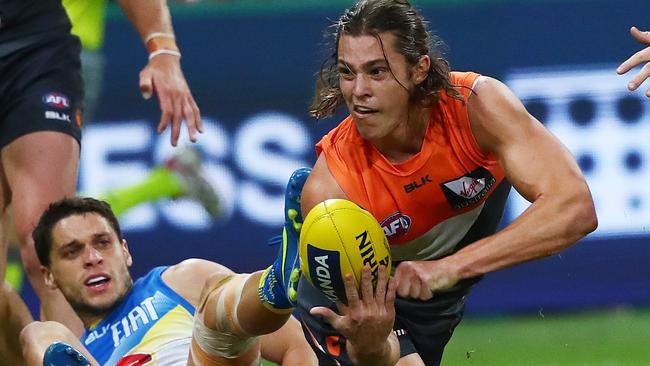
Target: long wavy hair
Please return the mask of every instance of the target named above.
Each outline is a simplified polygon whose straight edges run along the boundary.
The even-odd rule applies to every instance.
[[[444,44],[440,38],[431,35],[427,28],[427,23],[408,0],[361,0],[352,7],[346,10],[336,23],[332,25],[333,32],[329,35],[334,41],[332,53],[323,63],[318,74],[315,97],[309,109],[310,114],[318,119],[332,115],[338,107],[344,103],[339,83],[339,73],[337,68],[338,56],[338,44],[342,35],[354,36],[369,35],[375,36],[380,42],[379,34],[389,32],[395,35],[396,41],[394,46],[396,50],[403,55],[410,66],[415,66],[422,56],[429,55],[431,62],[427,78],[410,91],[410,101],[426,107],[435,105],[439,100],[439,92],[443,90],[450,96],[462,100],[463,97],[450,82],[450,66],[448,61],[442,57],[442,51]]]

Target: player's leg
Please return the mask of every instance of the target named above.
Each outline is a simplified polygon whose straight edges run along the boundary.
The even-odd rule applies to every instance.
[[[21,256],[26,273],[43,306],[44,315],[48,319],[59,320],[80,331],[81,323],[60,293],[45,287],[40,271],[40,265],[35,253],[31,232],[44,209],[52,202],[75,193],[81,134],[81,101],[83,96],[79,57],[80,47],[78,38],[62,32],[57,38],[27,47],[5,59],[3,65],[8,75],[12,75],[12,81],[3,94],[4,117],[0,129],[0,159],[8,189],[5,193],[8,200],[5,204],[11,204],[16,238],[21,249]]]
[[[286,325],[292,314],[274,312],[261,302],[258,291],[258,286],[262,271],[251,274],[233,274],[225,277],[221,274],[211,278],[206,282],[201,300],[196,312],[191,352],[191,365],[250,365],[260,358],[260,335],[272,333],[283,347],[275,352],[267,352],[271,361],[281,361],[286,358],[285,363],[292,359],[297,360],[298,354],[307,356],[295,365],[316,364],[309,361],[310,349],[306,342],[301,336],[298,324],[293,320]]]
[[[25,327],[20,335],[20,343],[25,360],[29,366],[84,366],[89,365],[98,366],[99,364],[90,354],[75,335],[67,328],[60,323],[48,321],[50,322],[34,322]]]
[[[261,351],[262,357],[266,360],[272,361],[280,365],[317,365],[318,361],[316,356],[310,347],[302,332],[300,322],[292,315],[280,329],[272,333],[261,336]]]
[[[191,147],[176,148],[174,154],[164,165],[153,168],[144,180],[133,185],[116,189],[101,195],[99,198],[109,203],[113,211],[118,217],[133,207],[146,202],[154,202],[161,199],[188,197],[194,199],[201,204],[212,217],[217,218],[222,214],[218,194],[205,177],[202,168],[202,161],[199,151]]]
[[[18,341],[18,337],[22,329],[33,320],[29,311],[19,295],[5,282],[0,284],[0,324],[3,324],[0,328],[0,356],[3,364],[14,365],[24,365],[20,345]]]
[[[17,295],[13,289],[4,279],[7,266],[7,247],[12,225],[11,215],[9,214],[8,203],[10,201],[8,185],[4,173],[4,167],[0,163],[0,325],[0,359],[7,364],[16,365],[23,365],[24,362],[18,341],[18,336],[23,327],[30,323],[33,320],[27,308],[21,298]]]
[[[294,271],[298,266],[297,241],[302,220],[299,213],[300,195],[310,169],[302,169],[295,172],[289,180],[285,202],[285,226],[283,232],[283,242],[277,259],[269,269],[251,274],[234,274],[226,277],[222,275],[209,279],[205,286],[200,304],[196,313],[190,364],[233,365],[250,364],[259,358],[260,346],[257,336],[274,332],[283,327],[289,318],[294,306],[289,296],[296,281]],[[309,350],[304,342],[304,349]],[[286,329],[290,328],[293,322]]]
[[[42,131],[25,135],[13,141],[2,150],[1,158],[11,192],[11,197],[16,235],[21,247],[21,257],[28,277],[41,302],[44,319],[57,320],[78,331],[82,329],[80,321],[60,292],[45,287],[40,269],[40,264],[36,255],[31,234],[34,226],[41,214],[50,203],[65,197],[73,196],[75,192],[79,151],[79,145],[75,139],[67,134],[50,131]]]

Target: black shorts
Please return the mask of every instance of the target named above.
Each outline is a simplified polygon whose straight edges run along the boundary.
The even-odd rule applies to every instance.
[[[80,143],[81,137],[83,89],[82,84],[80,56],[81,46],[78,38],[62,31],[60,35],[51,35],[46,39],[40,40],[29,45],[0,59],[0,149],[22,136],[39,131],[56,131],[69,134]]]
[[[396,313],[396,318],[393,330],[400,342],[400,358],[413,353],[418,353],[426,365],[439,365],[441,360],[444,348],[450,339],[456,326],[460,323],[471,284],[467,282],[449,291],[437,293],[430,301],[420,301],[397,298],[395,303]],[[310,315],[309,310],[315,306],[326,306],[337,312],[336,305],[316,289],[303,277],[299,283],[298,300],[298,311],[305,336],[319,359],[319,365],[353,365],[345,349],[345,339],[328,324],[323,318]]]

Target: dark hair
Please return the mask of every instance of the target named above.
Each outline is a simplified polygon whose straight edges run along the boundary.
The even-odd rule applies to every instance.
[[[96,213],[106,219],[117,235],[118,239],[122,240],[121,230],[117,219],[108,203],[91,198],[78,197],[66,198],[50,204],[49,206],[41,216],[38,223],[32,233],[33,238],[37,255],[42,266],[49,266],[51,262],[50,253],[52,245],[52,231],[54,226],[60,221],[70,216],[91,213]]]
[[[378,38],[380,33],[390,32],[396,36],[395,49],[403,55],[411,66],[415,66],[422,56],[429,55],[431,59],[431,65],[426,79],[411,92],[411,101],[426,106],[433,106],[439,99],[439,92],[442,88],[448,95],[463,100],[462,94],[458,92],[450,82],[450,66],[448,61],[442,57],[441,49],[444,45],[440,39],[431,35],[427,29],[427,23],[408,0],[361,0],[345,12],[333,26],[334,30],[331,35],[334,40],[333,52],[325,61],[321,67],[316,87],[316,96],[309,110],[310,114],[316,118],[320,118],[332,115],[339,106],[344,102],[339,83],[339,76],[337,68],[338,56],[338,46],[341,35],[359,36],[364,35],[373,35]]]

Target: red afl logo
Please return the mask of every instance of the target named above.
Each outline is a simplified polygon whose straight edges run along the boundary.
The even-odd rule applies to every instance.
[[[49,93],[43,96],[43,103],[51,107],[62,109],[69,108],[69,102],[68,98],[64,95],[60,93],[52,92],[54,93]]]
[[[411,219],[408,215],[404,215],[399,211],[392,214],[388,217],[383,220],[380,225],[381,225],[386,236],[390,237],[398,235],[403,235],[407,233],[411,225]]]

